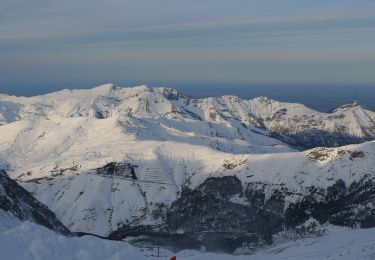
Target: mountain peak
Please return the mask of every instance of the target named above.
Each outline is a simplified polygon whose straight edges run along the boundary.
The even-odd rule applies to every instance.
[[[130,88],[136,91],[147,92],[151,92],[152,90],[149,86],[145,85],[138,85],[140,86],[135,86]]]
[[[166,99],[171,100],[177,100],[180,98],[189,98],[188,96],[180,93],[175,89],[166,87],[156,87],[158,88],[153,88],[153,90],[155,93],[162,94]]]
[[[331,113],[334,113],[339,111],[342,112],[340,111],[345,111],[350,109],[358,107],[359,108],[363,108],[363,106],[361,106],[357,101],[354,101],[350,102],[346,104],[340,106],[332,110]]]
[[[92,88],[90,91],[96,94],[101,95],[109,95],[116,87],[111,83],[106,83],[108,84],[104,84],[97,87]]]
[[[269,98],[264,96],[259,96],[261,97],[256,97],[252,99],[255,101],[261,103],[267,103],[267,104],[272,102],[273,100]]]

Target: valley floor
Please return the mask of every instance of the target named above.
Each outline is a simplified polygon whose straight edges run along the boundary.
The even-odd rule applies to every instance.
[[[140,249],[123,242],[105,240],[95,237],[90,236],[80,237],[65,237],[43,227],[29,222],[21,222],[13,217],[0,210],[0,259],[81,259],[99,260],[108,259],[116,260],[125,259],[156,259],[156,249]],[[206,253],[194,251],[184,251],[177,253],[177,259],[183,259],[200,260],[206,259],[225,260],[229,259],[244,260],[262,259],[266,260],[273,259],[375,259],[375,228],[358,230],[340,228],[331,230],[328,235],[316,238],[301,239],[294,241],[281,243],[273,247],[260,251],[254,255],[248,256],[235,256],[223,254]],[[165,250],[160,250],[161,259],[167,259],[174,254]]]

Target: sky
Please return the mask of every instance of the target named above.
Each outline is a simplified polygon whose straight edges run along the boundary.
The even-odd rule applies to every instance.
[[[87,87],[109,82],[124,86],[136,84],[163,85],[189,84],[201,87],[205,84],[224,83],[229,84],[255,85],[259,84],[311,86],[315,84],[340,86],[375,85],[375,0],[369,0],[200,0],[179,1],[175,0],[66,0],[62,1],[40,0],[0,0],[0,92],[30,94],[67,87]]]

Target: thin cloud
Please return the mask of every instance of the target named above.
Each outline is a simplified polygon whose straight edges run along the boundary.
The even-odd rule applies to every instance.
[[[320,72],[326,81],[334,81],[339,75],[341,80],[375,81],[375,76],[368,71],[374,69],[375,23],[375,2],[367,0],[260,0],[251,1],[197,0],[188,1],[166,0],[154,1],[132,0],[119,1],[79,0],[54,1],[40,0],[30,1],[23,0],[1,2],[0,15],[0,66],[3,76],[0,80],[0,87],[2,82],[23,81],[53,82],[57,80],[82,81],[90,77],[111,79],[124,78],[131,80],[151,79],[192,80],[230,80],[285,81],[289,74],[297,80],[312,82]],[[326,72],[328,63],[330,73]],[[59,77],[63,72],[65,77]]]

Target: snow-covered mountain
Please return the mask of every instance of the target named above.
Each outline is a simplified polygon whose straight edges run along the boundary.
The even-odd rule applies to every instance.
[[[191,239],[195,239],[197,233],[202,233],[200,242],[209,241],[215,244],[221,241],[220,232],[225,232],[229,237],[237,237],[239,232],[245,241],[267,241],[271,235],[286,229],[293,228],[313,217],[320,222],[353,227],[372,227],[375,223],[374,201],[375,141],[361,145],[339,148],[318,148],[304,152],[268,154],[235,155],[190,145],[173,143],[134,145],[128,150],[131,155],[116,163],[110,163],[102,167],[83,170],[60,168],[41,179],[26,175],[19,178],[21,184],[56,213],[63,223],[73,231],[109,236],[117,235],[119,223],[121,236],[158,233],[186,234]],[[209,243],[204,245],[208,248],[214,250]]]
[[[123,88],[106,85],[89,90],[66,90],[42,96],[28,98],[0,95],[0,168],[6,169],[9,175],[50,208],[63,223],[74,232],[91,233],[102,236],[117,237],[145,235],[162,237],[176,241],[190,241],[186,247],[199,248],[203,245],[210,251],[223,244],[222,250],[233,252],[242,246],[270,244],[274,234],[294,229],[314,218],[319,224],[329,223],[342,226],[361,227],[375,227],[374,195],[375,185],[375,141],[336,148],[319,148],[303,151],[297,150],[326,142],[330,147],[340,144],[335,138],[345,143],[364,141],[372,138],[374,131],[374,113],[355,105],[340,108],[330,114],[319,113],[298,104],[290,104],[259,98],[248,101],[231,96],[217,98],[195,99],[182,95],[171,89],[145,87]],[[341,135],[355,138],[342,139]]]
[[[130,88],[122,88],[108,84],[88,90],[64,90],[46,95],[28,98],[11,96],[0,94],[0,126],[16,121],[28,119],[32,120],[41,119],[53,120],[57,118],[79,117],[104,119],[117,118],[128,130],[141,139],[153,139],[166,140],[177,139],[183,142],[204,143],[209,146],[228,152],[242,153],[285,151],[283,144],[274,140],[260,136],[271,136],[291,145],[310,148],[320,146],[337,146],[368,141],[375,139],[375,113],[361,106],[355,102],[340,107],[329,113],[323,113],[315,111],[300,104],[280,102],[263,97],[255,98],[251,100],[243,100],[235,96],[228,96],[200,99],[195,99],[179,93],[175,89],[163,88],[150,88],[146,86],[141,86]],[[141,131],[150,128],[151,124],[155,129],[148,131]]]
[[[130,88],[120,88],[109,85],[105,85],[89,90],[66,90],[42,96],[28,98],[5,96],[0,96],[0,123],[9,128],[5,130],[13,139],[20,136],[18,131],[29,132],[21,135],[26,137],[30,146],[43,145],[39,142],[49,141],[55,131],[59,137],[54,139],[52,147],[61,146],[61,150],[68,149],[62,147],[80,143],[73,138],[86,138],[89,142],[92,135],[103,135],[109,131],[113,133],[104,135],[115,143],[125,140],[140,140],[171,141],[203,145],[227,152],[238,153],[255,153],[282,152],[294,150],[284,142],[294,142],[286,138],[281,141],[273,137],[278,136],[268,131],[244,124],[237,118],[231,117],[228,113],[217,111],[211,103],[216,99],[195,100],[179,94],[173,90],[162,88],[151,89],[145,86]],[[5,139],[0,145],[6,146],[12,143]],[[16,145],[10,149],[17,149]]]
[[[318,147],[320,146],[333,147],[373,140],[375,139],[375,113],[361,106],[356,102],[344,105],[328,113],[321,113],[306,107],[304,105],[291,103],[284,103],[262,97],[248,101],[251,111],[260,121],[264,127],[279,134],[288,136],[297,142],[308,148]]]

